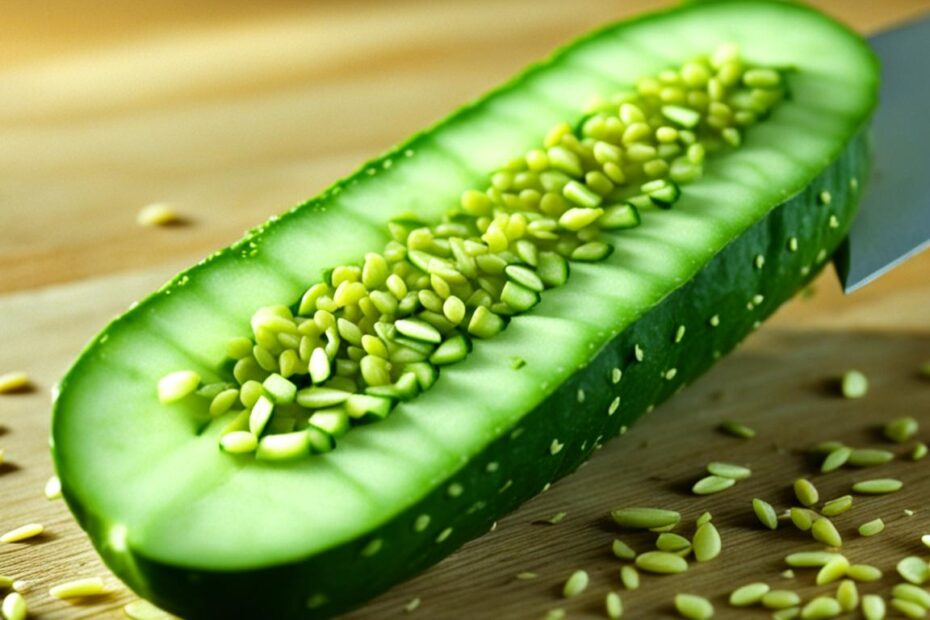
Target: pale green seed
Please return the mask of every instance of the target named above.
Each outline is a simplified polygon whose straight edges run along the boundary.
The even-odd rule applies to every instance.
[[[894,459],[894,453],[887,450],[877,449],[853,449],[848,460],[848,464],[857,467],[866,467],[882,465],[889,462]]]
[[[866,564],[853,564],[847,570],[847,576],[858,582],[873,582],[882,578],[882,571],[876,567]]]
[[[789,517],[796,528],[802,531],[809,531],[812,525],[817,513],[806,508],[792,507],[789,511]]]
[[[814,539],[826,545],[839,548],[842,544],[842,539],[836,528],[830,520],[824,516],[815,520],[811,528],[811,533]]]
[[[631,560],[635,559],[636,555],[635,551],[626,543],[618,539],[614,539],[611,548],[615,557],[625,560]]]
[[[927,610],[915,603],[901,599],[893,598],[891,601],[891,607],[904,616],[908,618],[915,619],[923,618],[926,616]]]
[[[157,392],[160,402],[167,404],[175,402],[194,392],[200,384],[201,378],[199,374],[193,371],[187,370],[182,370],[170,373],[161,378],[158,382]]]
[[[924,546],[929,547],[930,547],[930,535],[921,535],[921,541]]]
[[[795,480],[793,487],[795,495],[803,506],[808,507],[815,505],[819,499],[819,494],[817,489],[809,480],[802,478]]]
[[[544,620],[564,620],[567,615],[564,609],[559,608],[549,609],[543,619]]]
[[[583,570],[576,570],[567,580],[563,588],[563,596],[566,598],[572,598],[584,592],[589,583],[589,577],[587,572]]]
[[[909,556],[900,560],[896,566],[896,570],[901,577],[912,584],[921,585],[926,582],[930,574],[930,570],[926,561],[916,556]]]
[[[752,472],[748,467],[729,463],[713,462],[707,465],[707,469],[708,473],[718,476],[735,480],[743,480],[749,478]]]
[[[778,517],[773,507],[767,502],[756,497],[752,502],[753,511],[760,522],[766,527],[771,530],[777,529],[778,525]]]
[[[886,608],[884,600],[881,596],[874,594],[867,594],[862,597],[862,612],[864,620],[884,620],[886,612]]]
[[[661,551],[651,551],[638,555],[635,561],[637,568],[656,574],[678,574],[686,571],[688,567],[687,561],[683,558],[675,554]]]
[[[801,615],[802,620],[822,620],[835,617],[841,614],[843,610],[839,602],[835,598],[824,596],[818,596],[810,601],[802,608]]]
[[[882,518],[877,518],[867,522],[859,526],[858,531],[861,536],[866,537],[870,537],[882,532],[885,526]]]
[[[0,611],[2,611],[2,615],[5,620],[23,620],[27,617],[28,611],[25,600],[21,594],[17,592],[10,592],[3,600],[2,606],[0,606]]]
[[[930,609],[930,592],[916,585],[909,583],[896,584],[892,590],[892,596],[895,598],[912,602],[926,609]]]
[[[81,598],[102,595],[105,591],[103,581],[98,577],[91,577],[74,580],[53,586],[49,589],[49,595],[55,598],[64,599]]]
[[[919,429],[919,424],[915,418],[908,416],[893,419],[884,425],[883,432],[884,436],[891,441],[898,443],[902,443],[914,437]]]
[[[852,449],[842,446],[831,451],[824,460],[821,466],[821,473],[827,473],[836,470],[843,466],[848,460],[852,453]]]
[[[903,484],[900,480],[887,478],[888,479],[876,479],[861,481],[853,484],[852,489],[855,493],[875,495],[876,494],[886,494],[896,492],[902,488]]]
[[[868,392],[868,381],[865,375],[857,370],[850,370],[845,372],[841,380],[841,391],[844,398],[851,399],[863,398]]]
[[[910,459],[915,461],[921,460],[927,456],[928,452],[928,448],[926,444],[922,442],[917,442],[912,449],[909,454]]]
[[[620,572],[620,578],[622,583],[627,590],[634,590],[638,589],[640,582],[639,573],[635,567],[631,565],[626,565],[621,567]]]
[[[44,495],[49,500],[54,500],[62,498],[62,490],[60,478],[58,476],[52,475],[47,481],[44,488]],[[3,587],[4,578],[0,575],[0,589],[4,588]]]
[[[714,559],[720,554],[722,547],[722,542],[719,532],[712,522],[707,522],[697,528],[696,532],[693,539],[693,548],[695,559],[699,562],[705,562]]]
[[[702,525],[711,521],[712,519],[712,514],[709,512],[704,512],[696,519],[695,524],[696,527],[700,527]]]
[[[798,552],[790,554],[784,559],[789,566],[796,568],[803,568],[820,567],[824,566],[842,555],[834,552],[820,551],[814,551],[810,552]]]
[[[753,438],[756,434],[754,430],[744,424],[730,420],[725,420],[719,424],[718,429],[722,432],[729,435],[740,438],[747,439]],[[711,325],[719,324],[719,318],[714,322],[715,317],[711,319]]]
[[[176,620],[176,617],[164,611],[143,599],[139,599],[126,604],[123,608],[124,614],[132,620]]]
[[[729,605],[736,607],[744,607],[754,605],[760,602],[765,595],[769,592],[771,588],[768,584],[761,582],[755,582],[740,587],[733,591],[729,598]]]
[[[665,532],[659,535],[656,542],[656,548],[661,551],[674,552],[686,550],[690,550],[692,544],[688,539],[678,534]]]
[[[710,475],[698,480],[692,487],[692,492],[697,495],[705,495],[714,494],[725,490],[731,487],[735,484],[736,480],[732,478],[728,478],[717,475]]]
[[[762,597],[761,602],[764,607],[771,609],[783,609],[793,607],[799,605],[801,600],[798,594],[789,590],[771,590]]]
[[[799,617],[801,612],[800,607],[795,606],[774,611],[771,616],[772,620],[793,620]]]
[[[844,556],[838,556],[823,566],[817,573],[816,580],[816,585],[825,585],[833,582],[845,576],[850,563]]]
[[[623,611],[622,599],[617,592],[609,592],[605,598],[605,608],[607,617],[613,620],[617,620],[622,617]]]
[[[713,617],[714,613],[714,608],[710,601],[701,596],[693,594],[676,594],[674,601],[676,609],[681,616],[690,620],[707,620]]]
[[[673,526],[680,521],[680,514],[674,511],[655,508],[641,507],[633,507],[610,511],[614,521],[622,527],[637,529],[648,529],[669,526]]]
[[[44,528],[41,524],[31,523],[13,529],[0,536],[0,543],[14,543],[23,541],[40,535],[44,532]]]
[[[825,516],[832,517],[847,511],[852,507],[853,499],[852,495],[845,495],[829,501],[824,504],[820,512]]]

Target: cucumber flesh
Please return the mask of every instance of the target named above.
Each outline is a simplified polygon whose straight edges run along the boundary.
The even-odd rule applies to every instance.
[[[65,498],[108,564],[138,593],[183,616],[317,617],[337,613],[437,561],[553,480],[573,470],[597,445],[705,370],[818,271],[842,238],[856,207],[851,182],[867,172],[867,149],[862,133],[875,101],[877,73],[873,57],[859,38],[814,11],[781,2],[738,0],[692,4],[607,28],[571,46],[425,133],[420,134],[304,205],[182,275],[111,325],[88,347],[63,380],[54,408],[52,447]],[[622,249],[599,262],[541,269],[540,278],[569,279],[568,285],[546,291],[537,305],[437,376],[428,363],[413,371],[422,393],[376,424],[360,426],[340,438],[308,426],[309,451],[327,454],[287,463],[218,458],[217,441],[228,419],[204,426],[205,414],[191,398],[163,407],[153,387],[154,380],[178,368],[193,368],[209,383],[220,382],[227,337],[247,332],[254,307],[301,298],[306,276],[384,248],[388,220],[413,209],[423,221],[436,221],[465,188],[478,187],[513,154],[529,151],[553,124],[579,117],[585,100],[621,91],[640,76],[654,73],[733,40],[754,63],[799,69],[789,78],[792,97],[746,136],[741,148],[707,160],[703,178],[688,185],[672,210],[647,215],[636,229],[622,231]],[[349,416],[386,416],[394,399],[355,394],[344,402]],[[516,373],[508,364],[514,355],[529,362]],[[830,191],[831,205],[817,205],[820,192]],[[688,334],[680,344],[672,341],[681,324]],[[553,439],[565,447],[551,455]],[[746,306],[759,293],[765,301]]]

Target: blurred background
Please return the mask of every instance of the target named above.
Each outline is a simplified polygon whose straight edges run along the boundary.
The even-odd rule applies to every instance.
[[[468,2],[343,0],[339,1],[162,0],[155,2],[88,0],[3,0],[0,40],[0,293],[151,267],[168,277],[174,270],[239,237],[245,229],[306,198],[409,133],[432,122],[568,40],[596,26],[639,11],[669,4],[660,0],[473,0]],[[926,10],[928,0],[817,0],[815,4],[866,32]],[[139,209],[152,202],[169,202],[191,225],[160,229],[145,229],[133,223]]]

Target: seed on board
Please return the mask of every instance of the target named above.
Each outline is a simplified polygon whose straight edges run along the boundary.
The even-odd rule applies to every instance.
[[[712,522],[707,522],[698,527],[693,538],[693,550],[695,558],[698,562],[705,562],[714,559],[720,554],[722,547],[721,538],[719,532]]]
[[[633,560],[636,556],[636,552],[626,543],[618,539],[614,539],[611,548],[615,557],[625,560]]]
[[[909,556],[900,560],[896,566],[896,570],[901,577],[912,584],[921,585],[926,582],[930,575],[930,570],[926,561],[916,556]]]
[[[692,544],[688,539],[680,535],[673,533],[666,532],[659,535],[656,542],[656,548],[661,551],[675,552],[687,550],[691,548]]]
[[[620,577],[622,585],[628,590],[636,590],[640,584],[640,580],[639,573],[635,567],[631,565],[623,565],[620,570]]]
[[[28,611],[25,600],[21,594],[17,592],[12,592],[5,597],[0,608],[0,612],[2,612],[2,617],[6,620],[23,620],[27,617]]]
[[[891,607],[907,618],[916,619],[924,618],[926,616],[927,610],[915,603],[905,600],[896,598],[892,598],[891,603]]]
[[[767,502],[756,497],[752,502],[753,511],[760,522],[766,527],[771,530],[777,529],[778,525],[778,517],[773,507]]]
[[[616,592],[609,592],[605,598],[605,610],[608,618],[612,620],[617,620],[621,618],[623,613],[623,608],[621,596]]]
[[[698,480],[692,487],[692,492],[697,495],[706,495],[718,493],[731,487],[736,483],[736,479],[715,475],[710,475]]]
[[[649,529],[676,525],[680,520],[680,514],[674,511],[662,509],[645,507],[631,507],[611,511],[611,515],[614,521],[622,527],[634,529]]]
[[[45,497],[50,500],[60,499],[62,496],[61,482],[58,476],[52,475],[47,481],[44,488]]]
[[[200,375],[194,371],[184,370],[180,370],[168,374],[162,377],[158,383],[158,397],[161,402],[165,404],[171,403],[177,401],[194,392],[200,384],[201,380]]]
[[[731,420],[724,420],[718,425],[718,429],[722,432],[737,438],[748,439],[755,437],[756,433],[753,429],[741,423]]]
[[[572,598],[584,592],[589,583],[589,576],[587,572],[583,570],[576,570],[567,580],[563,588],[563,596],[566,598]]]
[[[868,537],[873,536],[883,531],[885,526],[883,520],[880,518],[876,518],[860,525],[858,529],[859,534],[864,537]]]
[[[868,390],[868,381],[866,377],[862,372],[853,369],[845,372],[842,377],[841,382],[841,392],[843,397],[849,399],[855,399],[864,397]]]
[[[693,594],[677,594],[674,598],[674,602],[676,609],[681,616],[690,620],[707,620],[713,617],[714,613],[714,608],[710,601],[701,596]]]
[[[852,507],[853,499],[852,495],[845,495],[828,501],[822,506],[821,514],[828,517],[832,517],[847,511]]]
[[[0,536],[0,543],[13,543],[23,541],[41,535],[45,529],[41,524],[31,523],[16,528]]]
[[[825,517],[820,517],[813,522],[811,529],[811,533],[814,539],[826,545],[839,548],[842,544],[842,538],[834,525],[830,519]]]
[[[930,609],[930,592],[922,588],[910,583],[902,583],[894,586],[892,590],[892,597],[899,599],[906,600],[919,605],[925,609]]]
[[[824,566],[838,557],[843,557],[839,553],[823,551],[810,551],[806,552],[798,552],[790,554],[784,559],[789,566],[796,568],[805,568],[820,567]]]
[[[815,505],[819,499],[819,494],[815,486],[809,480],[802,478],[795,480],[793,487],[795,495],[804,507],[809,507]]]
[[[411,613],[418,609],[421,603],[421,599],[417,597],[407,602],[404,606],[404,611],[407,613]]]
[[[845,557],[840,555],[823,566],[817,573],[816,580],[816,585],[825,585],[833,582],[845,576],[849,567],[849,562]]]
[[[749,468],[736,464],[716,462],[712,462],[707,465],[707,469],[708,473],[714,475],[735,480],[743,480],[749,478],[752,472]]]
[[[893,419],[886,423],[883,428],[883,435],[888,439],[896,443],[902,443],[914,437],[919,429],[919,424],[915,418],[908,416]]]
[[[818,513],[806,508],[792,507],[789,511],[789,517],[796,528],[802,531],[809,531]]]
[[[867,594],[862,597],[861,608],[864,620],[884,620],[886,612],[886,608],[884,600],[880,595],[874,594]]]
[[[183,221],[178,213],[171,205],[162,202],[150,204],[142,208],[138,213],[136,217],[137,223],[141,226],[165,226],[179,223]]]
[[[538,578],[539,575],[537,573],[529,571],[522,571],[524,572],[517,573],[515,577],[519,580],[532,580]]]
[[[861,481],[853,484],[852,489],[855,493],[875,495],[876,494],[884,494],[896,492],[904,486],[902,481],[895,479],[887,478],[885,479],[876,479]]]
[[[764,607],[771,609],[783,609],[793,607],[799,605],[801,601],[800,596],[795,592],[788,590],[771,590],[762,597],[761,602]]]
[[[847,576],[856,581],[861,582],[873,582],[882,578],[882,571],[874,566],[866,564],[853,564],[847,570]]]
[[[853,449],[847,461],[849,465],[859,467],[868,467],[881,465],[889,462],[894,459],[894,453],[888,450],[863,448],[863,449]]]
[[[841,614],[843,610],[840,604],[836,599],[826,596],[817,596],[802,607],[801,616],[802,620],[821,620],[835,617]]]
[[[836,470],[843,466],[848,460],[852,452],[852,449],[845,446],[840,446],[828,453],[821,466],[821,473],[827,473]]]
[[[914,461],[921,460],[927,456],[928,452],[928,448],[926,444],[922,442],[917,442],[911,450],[909,454],[909,458]]]
[[[683,558],[672,553],[660,551],[651,551],[638,555],[635,561],[636,568],[657,574],[678,574],[686,571],[688,567],[687,561]]]
[[[20,371],[17,371],[0,374],[0,394],[7,394],[27,391],[31,385],[29,377],[25,372]]]
[[[50,596],[61,599],[79,598],[99,595],[105,592],[103,581],[99,578],[94,577],[73,580],[51,587],[49,591]]]
[[[742,607],[754,605],[760,602],[765,594],[772,590],[768,584],[761,582],[755,582],[739,587],[730,594],[729,601],[730,605],[736,607]]]
[[[564,609],[560,608],[549,609],[543,619],[544,620],[564,620],[567,615]]]

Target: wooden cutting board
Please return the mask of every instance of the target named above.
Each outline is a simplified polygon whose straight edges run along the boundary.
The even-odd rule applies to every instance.
[[[236,238],[242,230],[312,193],[378,151],[479,93],[565,40],[600,23],[658,3],[556,2],[382,3],[282,4],[262,13],[241,1],[217,18],[217,4],[168,2],[164,8],[114,9],[89,1],[65,3],[41,16],[33,4],[13,2],[0,29],[0,331],[0,372],[23,369],[34,379],[33,392],[0,397],[0,532],[31,521],[44,523],[47,534],[31,543],[0,545],[0,573],[27,581],[25,596],[36,618],[118,618],[131,595],[103,567],[61,501],[46,501],[41,490],[52,469],[47,450],[49,390],[87,340],[111,318],[192,260]],[[750,617],[726,612],[725,595],[735,584],[758,579],[811,594],[812,574],[783,579],[781,557],[808,540],[789,526],[776,533],[759,531],[748,503],[760,495],[782,509],[790,504],[790,480],[817,471],[800,449],[816,441],[836,438],[862,445],[882,445],[874,426],[895,415],[914,415],[930,428],[930,383],[917,377],[915,368],[930,357],[930,257],[925,255],[851,298],[843,298],[831,273],[820,279],[815,295],[794,301],[709,374],[599,452],[588,465],[499,522],[498,527],[437,566],[349,615],[358,619],[406,616],[403,607],[415,597],[423,601],[411,618],[536,618],[561,605],[575,618],[601,618],[604,593],[621,587],[609,543],[618,534],[607,517],[608,509],[633,503],[678,508],[689,521],[710,509],[724,537],[724,555],[681,576],[644,578],[643,588],[623,595],[629,618],[669,617],[675,592],[700,592],[714,599],[722,617]],[[920,552],[919,535],[930,530],[930,511],[922,500],[930,490],[927,466],[900,460],[879,471],[906,481],[903,493],[882,498],[857,498],[854,509],[837,520],[851,558],[880,565],[887,578],[862,590],[887,591],[897,557]],[[927,8],[922,0],[823,2],[818,2],[867,32]],[[715,497],[696,498],[687,491],[706,462],[717,459],[748,463],[754,477]],[[50,599],[46,590],[61,580],[94,575],[104,576],[113,593],[76,604]],[[137,209],[153,201],[169,201],[190,220],[187,226],[144,230],[133,223]],[[866,399],[848,402],[836,396],[829,381],[851,366],[865,370],[873,385]],[[815,478],[825,498],[840,495],[865,472],[847,470]],[[577,567],[591,572],[588,592],[567,603],[558,596],[564,579]],[[742,442],[713,431],[723,418],[738,418],[759,430],[757,439]],[[878,515],[887,520],[887,532],[866,541],[855,534],[856,525]],[[568,516],[558,526],[533,523],[563,510]],[[646,536],[623,536],[641,551],[652,543]],[[521,570],[539,574],[533,581],[514,579]]]

